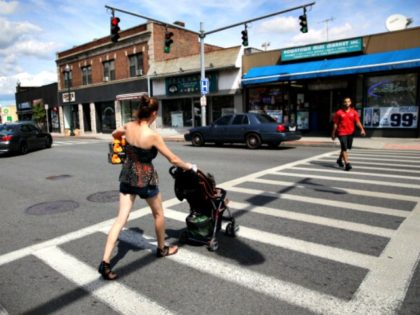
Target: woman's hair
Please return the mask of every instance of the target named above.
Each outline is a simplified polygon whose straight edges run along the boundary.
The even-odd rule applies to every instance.
[[[139,104],[136,115],[134,116],[138,119],[148,119],[151,115],[152,113],[157,111],[159,106],[158,101],[154,97],[150,97],[146,95],[142,95],[144,96],[141,96]]]

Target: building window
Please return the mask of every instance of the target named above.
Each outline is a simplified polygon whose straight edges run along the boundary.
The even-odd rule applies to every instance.
[[[115,61],[113,60],[109,61],[107,61],[103,63],[104,77],[104,81],[108,81],[115,80]]]
[[[83,85],[87,85],[92,83],[92,67],[90,66],[86,66],[81,68],[82,72],[82,77]]]
[[[143,75],[143,55],[144,54],[140,53],[138,54],[137,54],[129,56],[129,69],[130,77],[134,77]]]
[[[67,72],[66,71],[62,74],[64,74],[64,86],[65,88],[69,88],[72,87],[72,72],[71,70]]]

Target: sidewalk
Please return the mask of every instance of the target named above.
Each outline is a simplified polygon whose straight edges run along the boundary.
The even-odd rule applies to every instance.
[[[372,137],[355,137],[353,144],[353,148],[377,149],[400,150],[413,150],[420,151],[420,138],[394,138]],[[328,137],[317,137],[305,136],[297,141],[291,141],[282,143],[280,146],[284,145],[301,146],[318,146],[329,147],[339,149],[339,143],[337,139],[334,141]],[[185,131],[166,128],[157,130],[163,137],[165,141],[180,142],[185,141],[183,136]],[[65,136],[53,132],[52,135],[55,139],[59,138],[92,139],[102,139],[111,141],[112,139],[111,134],[98,134],[86,133],[86,134],[73,137]]]

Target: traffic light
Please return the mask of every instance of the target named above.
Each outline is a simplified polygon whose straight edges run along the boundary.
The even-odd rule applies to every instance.
[[[304,14],[299,16],[300,23],[299,23],[301,27],[300,26],[300,31],[303,33],[307,33],[308,31],[308,26],[306,12],[304,12]]]
[[[173,32],[166,31],[165,34],[164,51],[164,53],[170,53],[170,49],[173,42],[172,37],[174,35]]]
[[[246,28],[245,30],[244,30],[240,33],[242,33],[242,45],[246,47],[247,45],[248,47],[248,33]]]
[[[119,34],[120,29],[119,25],[120,19],[117,17],[111,17],[111,38],[112,42],[116,43],[120,37]]]

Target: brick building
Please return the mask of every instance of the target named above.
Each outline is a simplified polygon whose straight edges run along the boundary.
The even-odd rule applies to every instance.
[[[177,28],[169,26],[168,31],[174,32],[173,41],[169,54],[164,53],[165,26],[153,22],[149,22],[120,32],[120,38],[118,43],[113,43],[108,36],[58,53],[56,58],[58,82],[58,98],[59,104],[61,133],[69,134],[72,129],[77,133],[109,133],[124,122],[123,117],[131,114],[136,105],[136,101],[144,91],[151,94],[151,78],[155,70],[154,64],[172,59],[199,54],[200,46],[197,34],[181,27]],[[205,53],[224,49],[216,46],[205,45]]]

